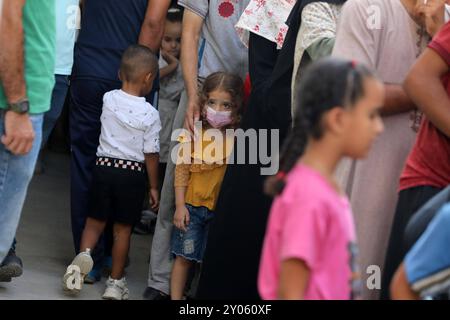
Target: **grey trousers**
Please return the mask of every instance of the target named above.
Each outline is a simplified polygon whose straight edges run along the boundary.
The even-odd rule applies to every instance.
[[[155,231],[152,242],[151,254],[149,267],[148,286],[168,294],[170,290],[170,277],[172,266],[172,262],[170,256],[170,252],[171,236],[173,224],[173,216],[175,212],[174,172],[175,168],[175,164],[170,158],[171,152],[177,144],[176,140],[170,142],[169,156],[161,193],[160,206]],[[186,91],[184,91],[181,97],[180,102],[175,116],[172,131],[183,127],[188,101]]]

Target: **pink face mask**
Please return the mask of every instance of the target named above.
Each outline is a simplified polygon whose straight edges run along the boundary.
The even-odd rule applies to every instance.
[[[206,114],[206,118],[209,124],[214,128],[218,129],[230,124],[232,121],[231,115],[231,111],[216,111],[210,107],[207,107]]]

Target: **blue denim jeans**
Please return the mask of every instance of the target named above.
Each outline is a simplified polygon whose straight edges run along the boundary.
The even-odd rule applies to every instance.
[[[42,136],[42,132],[43,114],[30,116],[35,133],[35,139],[31,150],[26,156],[16,156],[7,150],[4,145],[0,143],[0,262],[3,261],[9,250],[13,241],[20,218],[21,213],[29,183],[33,175],[34,169],[40,148]],[[0,136],[4,135],[4,111],[0,111]]]
[[[188,260],[200,263],[202,262],[206,246],[209,225],[215,214],[206,207],[195,207],[186,203],[186,208],[189,210],[190,220],[186,232],[173,227],[171,243],[171,250],[172,256],[181,256]]]
[[[69,80],[69,76],[63,75],[55,75],[55,85],[52,94],[51,107],[49,111],[45,113],[42,131],[42,147],[46,144],[51,133],[56,124],[57,121],[61,114],[68,92],[70,82]]]

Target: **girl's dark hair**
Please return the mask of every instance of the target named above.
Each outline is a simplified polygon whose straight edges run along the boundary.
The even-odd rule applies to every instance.
[[[350,61],[334,58],[325,58],[308,66],[296,90],[298,99],[294,115],[293,126],[282,147],[278,174],[267,179],[265,187],[266,193],[272,196],[280,195],[285,185],[285,177],[295,165],[298,160],[302,155],[309,138],[320,139],[323,134],[322,119],[324,114],[335,107],[351,108],[365,95],[364,88],[364,78],[375,78],[374,74],[363,65]]]
[[[208,76],[204,82],[201,90],[199,94],[199,102],[202,107],[202,113],[211,92],[218,90],[222,90],[229,93],[232,99],[232,109],[231,111],[232,123],[225,128],[237,128],[240,124],[243,105],[244,97],[244,83],[240,76],[225,72],[215,72]],[[208,126],[206,119],[202,119],[204,126]]]
[[[174,23],[177,22],[181,23],[183,19],[183,16],[184,8],[178,5],[172,5],[169,9],[166,18],[167,20]]]

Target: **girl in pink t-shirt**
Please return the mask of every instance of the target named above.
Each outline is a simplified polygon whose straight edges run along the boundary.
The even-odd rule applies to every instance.
[[[283,148],[280,160],[280,172],[266,182],[266,191],[276,197],[271,210],[260,265],[258,284],[259,292],[263,299],[306,299],[311,300],[356,298],[359,280],[356,259],[356,240],[351,210],[347,199],[337,185],[334,176],[335,167],[343,157],[360,158],[365,156],[376,136],[382,132],[383,125],[378,112],[384,101],[384,87],[366,67],[347,61],[334,58],[327,58],[311,66],[302,79],[299,89],[299,99],[292,131]]]

